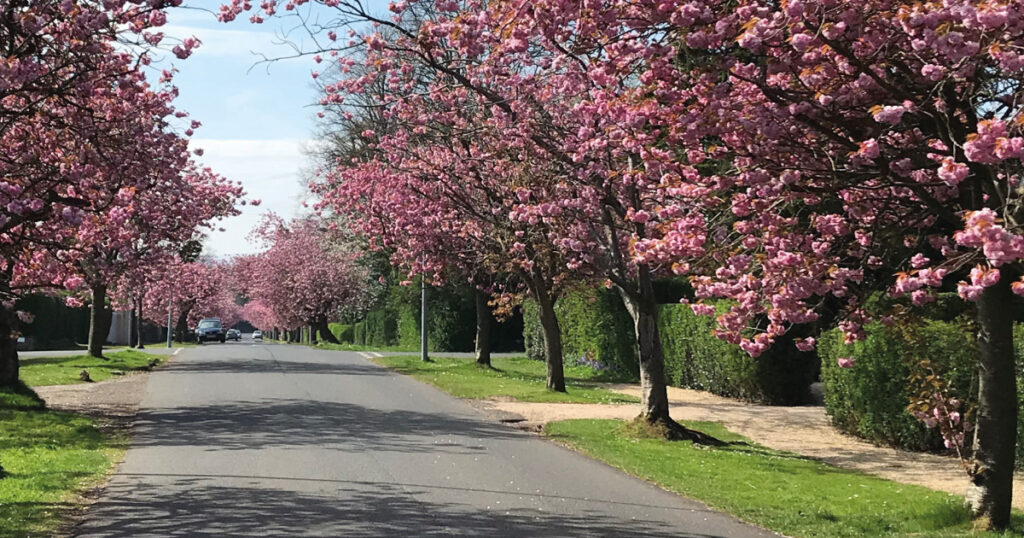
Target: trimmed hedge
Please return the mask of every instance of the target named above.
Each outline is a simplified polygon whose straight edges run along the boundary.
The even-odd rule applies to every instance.
[[[359,322],[353,325],[353,344],[382,347],[397,346],[408,349],[417,349],[420,344],[420,288],[418,279],[409,286],[391,286],[384,295],[382,301]],[[428,341],[431,352],[472,352],[475,348],[476,315],[473,289],[465,285],[449,285],[428,289],[429,313]],[[516,317],[505,322],[492,325],[492,351],[522,351],[522,325],[521,318]]]
[[[963,318],[951,321],[925,321],[915,328],[917,336],[911,340],[901,329],[875,324],[866,327],[867,339],[849,346],[844,345],[839,331],[831,331],[821,338],[819,349],[822,359],[822,375],[826,392],[826,410],[836,428],[875,442],[913,450],[938,450],[943,448],[942,439],[936,430],[926,428],[905,410],[911,396],[907,381],[915,368],[915,360],[927,359],[936,367],[942,379],[949,383],[952,393],[972,408],[977,403],[977,344],[975,332],[967,321]],[[1017,324],[1014,329],[1014,346],[1017,359],[1018,404],[1024,408],[1024,325]],[[1024,412],[1018,416],[1017,468],[1024,468]],[[836,362],[839,357],[855,358],[855,366],[847,369],[839,368]]]
[[[67,349],[74,348],[76,344],[88,341],[89,315],[89,308],[72,308],[65,305],[63,298],[43,295],[32,295],[18,300],[16,308],[33,314],[36,319],[31,323],[19,325],[20,332],[27,338],[32,339],[33,349]]]
[[[350,344],[354,343],[354,324],[329,323],[328,327],[332,333],[339,342],[345,344]]]
[[[848,346],[842,343],[842,334],[836,329],[821,335],[818,347],[822,362],[822,378],[825,385],[825,406],[833,424],[839,429],[875,442],[913,450],[933,450],[943,448],[942,439],[936,430],[926,428],[905,410],[911,396],[908,382],[918,360],[929,359],[937,367],[942,378],[948,381],[953,392],[970,401],[977,352],[973,334],[964,322],[926,321],[915,329],[919,336],[916,343],[910,341],[900,329],[875,323],[865,327],[866,339]],[[841,356],[855,359],[855,367],[841,369],[836,362]]]
[[[616,293],[607,289],[580,290],[558,299],[555,304],[555,310],[558,317],[563,347],[563,359],[566,364],[590,364],[594,361],[624,377],[635,379],[639,375],[636,352],[634,331],[631,318]],[[527,356],[537,360],[544,360],[543,330],[540,323],[538,306],[534,300],[526,300],[523,305],[523,333]]]
[[[716,321],[710,317],[696,315],[687,304],[664,304],[659,308],[659,329],[666,362],[666,374],[671,385],[707,391],[718,395],[774,405],[795,405],[810,402],[810,385],[817,379],[819,367],[817,355],[812,352],[801,352],[795,348],[791,340],[782,339],[758,358],[752,358],[738,346],[716,338],[712,332]]]
[[[714,319],[693,314],[689,306],[676,303],[659,306],[659,330],[665,356],[667,382],[671,385],[708,391],[720,395],[776,405],[804,404],[810,400],[809,386],[818,378],[819,364],[816,354],[799,352],[791,342],[781,342],[757,359],[751,358],[737,346],[718,339],[712,333]],[[617,294],[607,289],[578,291],[558,300],[555,307],[563,342],[563,357],[567,364],[580,363],[593,359],[634,380],[638,377],[635,335],[631,319]],[[536,303],[528,300],[524,302],[524,337],[528,357],[540,360],[544,359],[543,337]]]

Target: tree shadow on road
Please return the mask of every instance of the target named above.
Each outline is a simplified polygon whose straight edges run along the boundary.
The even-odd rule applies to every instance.
[[[72,531],[75,536],[121,537],[146,535],[177,536],[204,534],[223,536],[358,536],[363,537],[444,536],[561,537],[590,536],[710,537],[715,535],[680,532],[678,526],[644,519],[639,507],[637,519],[611,516],[605,510],[608,501],[592,501],[579,503],[573,513],[560,513],[544,506],[545,499],[530,498],[503,509],[469,510],[467,505],[438,500],[433,486],[371,482],[321,481],[320,493],[263,487],[214,485],[208,477],[180,477],[156,487],[147,481],[155,477],[132,475],[133,484],[110,486],[104,497],[118,501],[102,501],[94,505],[87,520]]]
[[[215,373],[244,374],[318,374],[352,376],[358,375],[387,376],[393,374],[384,368],[368,363],[278,361],[271,359],[243,359],[220,358],[216,359],[206,359],[172,363],[161,371],[172,374]]]
[[[482,450],[473,440],[486,439],[522,439],[525,435],[506,426],[455,415],[414,411],[371,408],[349,403],[292,399],[265,399],[256,401],[145,410],[137,418],[133,446],[208,446],[210,450],[230,450],[335,445],[346,451],[450,452],[464,453]],[[465,438],[467,443],[450,442],[443,444],[436,444],[437,436],[453,436]]]

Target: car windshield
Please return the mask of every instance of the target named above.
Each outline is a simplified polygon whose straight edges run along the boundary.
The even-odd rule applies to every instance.
[[[204,320],[199,323],[198,328],[219,328],[222,324],[218,321],[214,320]]]

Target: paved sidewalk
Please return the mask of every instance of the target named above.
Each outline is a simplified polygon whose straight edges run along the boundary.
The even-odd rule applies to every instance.
[[[731,430],[769,448],[788,451],[817,459],[845,468],[857,470],[895,481],[922,486],[959,495],[964,493],[969,482],[957,458],[881,447],[841,433],[831,427],[823,407],[809,406],[782,407],[753,404],[713,395],[706,392],[669,387],[672,417],[678,420],[710,421],[719,422]],[[531,403],[499,401],[484,401],[477,404],[485,409],[504,415],[517,415],[523,418],[526,427],[543,425],[548,422],[577,418],[608,418],[627,419],[635,417],[639,412],[637,405]],[[1014,508],[1024,509],[1024,475],[1018,473],[1014,486]],[[610,387],[618,392],[640,397],[639,385],[620,384]]]

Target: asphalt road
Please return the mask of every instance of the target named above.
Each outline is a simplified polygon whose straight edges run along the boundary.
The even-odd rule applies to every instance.
[[[80,536],[368,536],[411,537],[444,535],[549,537],[562,536],[752,537],[771,535],[546,441],[494,421],[466,404],[425,385],[375,366],[354,353],[321,351],[299,346],[266,345],[243,341],[185,349],[166,367],[152,374],[129,452],[110,483],[73,534]]]

